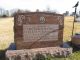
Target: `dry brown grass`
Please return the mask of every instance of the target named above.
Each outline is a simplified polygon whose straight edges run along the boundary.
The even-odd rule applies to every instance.
[[[3,49],[7,48],[12,41],[13,43],[14,38],[13,27],[13,18],[0,18],[0,50]]]
[[[72,40],[71,39],[72,32],[73,24],[74,17],[70,16],[66,16],[65,18],[64,16],[64,37],[63,35],[64,39],[63,37],[64,41]],[[80,32],[80,22],[75,22],[74,27],[74,34]]]

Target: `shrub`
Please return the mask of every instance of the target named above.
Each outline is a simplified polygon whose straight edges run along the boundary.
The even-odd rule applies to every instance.
[[[2,17],[9,17],[6,15],[2,15]]]

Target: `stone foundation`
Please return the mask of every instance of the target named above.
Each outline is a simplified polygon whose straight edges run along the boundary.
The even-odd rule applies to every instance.
[[[7,60],[33,60],[36,57],[37,60],[37,57],[41,58],[42,57],[46,58],[47,57],[47,55],[51,55],[51,56],[62,56],[65,57],[69,55],[72,54],[72,48],[48,47],[47,48],[24,49],[24,50],[9,50],[6,52],[6,58]],[[40,56],[40,57],[39,56]]]

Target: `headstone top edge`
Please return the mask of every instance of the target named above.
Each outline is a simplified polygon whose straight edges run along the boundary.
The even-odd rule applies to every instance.
[[[49,12],[28,12],[24,13],[17,13],[14,15],[20,15],[31,14],[43,14],[52,15],[63,16],[65,15],[61,14],[56,14],[52,12],[53,13]]]

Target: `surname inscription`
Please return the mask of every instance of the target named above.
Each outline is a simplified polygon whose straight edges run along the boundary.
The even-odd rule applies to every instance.
[[[40,41],[49,41],[58,40],[58,31],[52,32],[53,31],[58,29],[60,27],[56,24],[30,24],[32,25],[28,24],[24,24],[23,27],[23,36],[24,42],[28,42],[35,41],[40,39]]]

